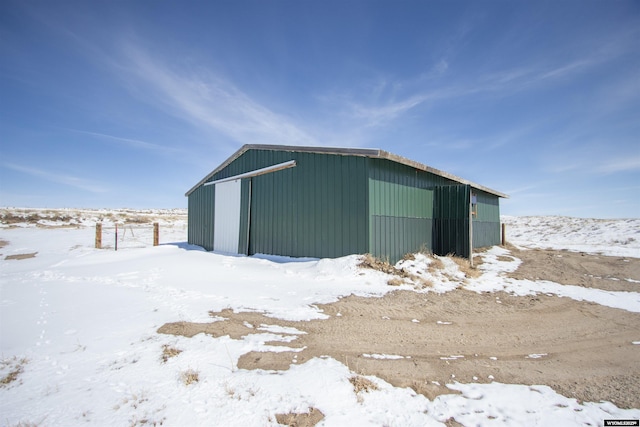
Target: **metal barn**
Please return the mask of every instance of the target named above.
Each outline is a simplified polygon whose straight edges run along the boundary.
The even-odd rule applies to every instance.
[[[247,255],[259,253],[300,257],[339,257],[344,255],[369,253],[395,262],[405,254],[422,250],[430,250],[437,254],[456,254],[467,258],[473,248],[500,244],[499,199],[507,195],[391,153],[375,149],[304,147],[246,144],[188,191],[188,242],[215,251]]]

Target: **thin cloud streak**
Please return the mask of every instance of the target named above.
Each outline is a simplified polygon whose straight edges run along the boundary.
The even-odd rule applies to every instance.
[[[70,175],[54,173],[47,171],[31,167],[8,163],[4,163],[3,166],[9,169],[47,180],[48,181],[66,185],[81,189],[93,193],[105,193],[109,190],[103,187],[90,182],[90,181]]]
[[[316,140],[298,127],[289,119],[270,110],[252,99],[229,82],[209,73],[203,76],[175,72],[135,46],[129,44],[124,49],[125,65],[121,68],[149,86],[152,98],[158,98],[168,110],[170,114],[224,134],[241,143],[265,143],[295,145],[320,145]]]
[[[179,151],[178,149],[159,145],[136,139],[127,138],[110,135],[96,132],[87,131],[76,129],[68,129],[74,132],[80,133],[96,137],[103,139],[109,139],[134,148],[144,149],[156,151],[167,152],[173,153]]]
[[[484,93],[492,93],[500,95],[526,90],[541,84],[547,84],[584,72],[590,68],[601,64],[627,52],[625,49],[606,50],[607,44],[594,54],[588,56],[563,63],[531,66],[505,70],[479,77],[474,81],[442,86],[440,89],[427,91],[423,90],[404,99],[394,98],[381,105],[372,106],[361,103],[351,102],[348,109],[354,118],[363,120],[368,126],[379,125],[392,121],[407,112],[427,102],[454,99]],[[449,69],[449,64],[442,61],[439,71],[443,74]],[[397,87],[412,87],[406,82],[396,82],[392,84]],[[426,74],[432,77],[438,76],[433,70]]]
[[[640,156],[635,157],[611,160],[597,167],[596,170],[602,173],[607,174],[622,172],[636,171],[640,171]]]

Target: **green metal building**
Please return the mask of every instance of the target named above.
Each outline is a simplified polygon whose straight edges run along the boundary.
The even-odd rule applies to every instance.
[[[263,145],[245,145],[188,191],[188,242],[211,250],[248,255],[259,253],[300,257],[339,257],[344,255],[370,253],[394,263],[406,253],[427,250],[439,254],[454,253],[467,258],[473,248],[500,244],[499,198],[506,198],[504,194],[405,158],[381,150]]]

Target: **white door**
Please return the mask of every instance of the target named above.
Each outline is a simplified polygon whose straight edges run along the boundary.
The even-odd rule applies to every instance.
[[[229,181],[215,184],[214,245],[214,251],[238,254],[240,226],[241,192],[241,179],[237,180]]]

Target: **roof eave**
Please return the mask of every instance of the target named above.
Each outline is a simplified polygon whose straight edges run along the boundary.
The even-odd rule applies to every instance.
[[[203,184],[216,174],[238,158],[247,151],[252,149],[263,150],[276,150],[296,152],[306,152],[332,154],[361,156],[365,157],[386,159],[437,175],[472,187],[476,189],[506,199],[510,197],[508,195],[449,173],[423,164],[407,158],[379,149],[353,148],[319,147],[277,145],[245,144],[226,160],[189,190],[185,194],[187,197]]]

